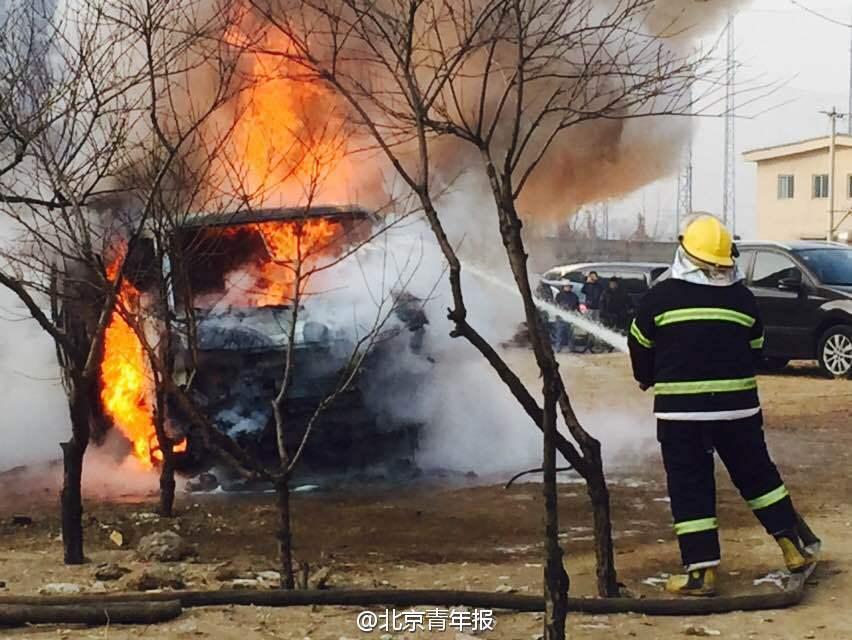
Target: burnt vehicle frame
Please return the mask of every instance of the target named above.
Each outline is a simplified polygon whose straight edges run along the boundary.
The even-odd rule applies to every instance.
[[[340,225],[341,232],[333,242],[343,245],[366,246],[381,223],[376,215],[356,207],[317,206],[253,210],[188,216],[170,235],[159,265],[153,238],[142,236],[128,256],[127,276],[143,292],[151,287],[153,269],[160,269],[168,287],[168,311],[178,338],[171,348],[173,379],[220,431],[229,436],[259,463],[277,465],[276,433],[271,402],[283,379],[285,353],[289,348],[285,330],[292,318],[292,305],[283,304],[213,310],[196,307],[194,301],[198,289],[227,289],[222,275],[267,249],[255,225],[266,223],[301,223],[320,219]],[[347,472],[385,465],[411,469],[422,425],[399,421],[366,406],[367,379],[380,376],[384,361],[400,348],[400,341],[413,350],[419,350],[426,321],[419,298],[406,294],[398,296],[394,312],[400,323],[383,331],[356,372],[352,382],[317,419],[305,446],[302,468],[307,473]],[[284,404],[286,446],[291,456],[301,444],[307,425],[322,400],[339,385],[354,344],[344,333],[311,316],[303,301],[300,306],[292,351],[294,376]],[[188,426],[190,420],[171,397],[166,411],[169,436],[187,439],[186,449],[175,456],[177,470],[191,476],[219,464]],[[232,230],[236,237],[223,242],[222,230]],[[157,321],[146,318],[145,323],[155,325]],[[145,330],[158,331],[153,325]]]

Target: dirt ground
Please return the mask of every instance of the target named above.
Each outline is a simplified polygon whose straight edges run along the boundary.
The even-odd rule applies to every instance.
[[[434,476],[402,487],[377,482],[294,496],[296,553],[314,568],[331,567],[330,587],[449,588],[540,593],[541,486],[532,480],[506,489],[495,479]],[[802,605],[790,610],[731,614],[701,618],[650,618],[638,615],[570,616],[571,638],[667,638],[694,635],[696,627],[723,638],[822,639],[852,638],[852,613],[844,605],[852,596],[852,479],[849,474],[849,456],[852,449],[852,381],[825,381],[814,367],[800,366],[783,374],[760,378],[768,441],[798,507],[824,541],[824,555]],[[230,560],[243,571],[275,570],[275,507],[271,496],[181,495],[176,519],[167,521],[145,515],[154,509],[154,499],[133,497],[107,503],[89,500],[86,506],[87,566],[62,566],[55,488],[6,474],[0,493],[0,576],[7,594],[34,594],[47,583],[75,583],[87,590],[120,588],[122,581],[97,584],[93,575],[99,563],[116,562],[138,573],[144,568],[132,549],[143,535],[171,527],[197,546],[197,558],[179,565],[189,588],[218,589],[231,583],[221,578],[221,564]],[[152,627],[68,628],[55,626],[0,631],[3,638],[176,638],[334,640],[365,638],[466,638],[454,632],[360,633],[355,625],[358,610],[334,607],[275,609],[216,607],[188,610],[176,621]],[[679,560],[671,526],[659,454],[649,445],[641,456],[625,457],[610,469],[619,577],[635,594],[660,595],[659,589],[642,581],[678,567]],[[729,594],[756,590],[751,581],[780,567],[781,558],[773,542],[763,533],[721,469],[719,473],[719,512],[723,549],[720,592]],[[610,398],[636,415],[637,424],[647,429],[650,398],[635,390],[624,355],[563,356],[562,364],[581,405],[594,389],[606,388]],[[592,595],[594,572],[587,501],[581,484],[566,476],[560,495],[562,536],[573,595]],[[495,613],[496,627],[480,637],[511,640],[532,640],[540,635],[542,615]],[[531,356],[518,350],[509,357],[535,383]],[[12,526],[12,515],[32,516],[31,526]],[[114,530],[124,535],[121,548],[109,539]]]

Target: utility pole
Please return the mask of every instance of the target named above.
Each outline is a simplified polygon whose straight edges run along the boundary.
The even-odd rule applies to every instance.
[[[722,219],[727,226],[730,222],[731,231],[736,234],[736,179],[735,124],[735,52],[734,23],[735,17],[733,13],[728,16],[727,29],[727,44],[726,67],[724,138],[724,154]]]
[[[831,127],[831,132],[829,146],[828,202],[828,223],[826,235],[826,241],[833,241],[835,228],[834,220],[835,206],[835,184],[836,162],[836,148],[837,120],[845,118],[845,114],[839,113],[834,106],[830,112],[826,111],[820,112],[830,117]]]
[[[847,133],[852,137],[852,21],[850,21],[850,47],[849,70],[849,89],[848,98],[847,121]]]

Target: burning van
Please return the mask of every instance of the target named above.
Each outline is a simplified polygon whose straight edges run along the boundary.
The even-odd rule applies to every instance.
[[[258,460],[272,465],[278,457],[272,401],[282,384],[287,354],[291,354],[292,383],[286,396],[286,444],[293,452],[300,444],[308,422],[322,400],[338,387],[355,347],[352,318],[333,313],[321,300],[334,292],[295,289],[319,262],[334,264],[355,247],[367,247],[378,222],[369,212],[355,208],[319,207],[310,209],[274,209],[192,216],[175,230],[162,264],[154,264],[152,246],[143,241],[122,288],[121,299],[144,312],[149,269],[160,268],[169,284],[169,311],[179,337],[171,347],[174,378],[215,426]],[[405,351],[419,357],[426,318],[419,299],[404,292],[395,292],[394,322],[386,325],[349,385],[316,421],[303,453],[303,469],[318,472],[342,472],[380,465],[411,464],[418,438],[419,425],[393,419],[370,403],[370,390],[392,360]],[[134,455],[146,465],[155,465],[161,458],[154,429],[152,380],[138,338],[117,312],[107,328],[101,371],[101,404],[106,424],[120,430],[132,444]],[[179,470],[194,474],[216,464],[200,437],[196,439],[177,403],[168,403],[168,427],[180,453]],[[151,319],[145,333],[157,333],[157,322]],[[294,267],[294,255],[299,255],[298,269]]]

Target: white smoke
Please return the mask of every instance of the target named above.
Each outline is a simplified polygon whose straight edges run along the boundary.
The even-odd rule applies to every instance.
[[[70,438],[68,408],[60,381],[53,342],[31,317],[15,295],[4,288],[0,290],[0,413],[3,417],[0,429],[0,471],[15,466],[60,457],[59,442]]]
[[[407,395],[386,393],[395,414],[425,421],[427,426],[420,455],[421,464],[484,472],[506,471],[540,461],[540,435],[480,354],[461,339],[450,339],[446,310],[450,303],[443,260],[432,242],[431,232],[423,227],[404,231],[388,241],[402,260],[412,249],[423,254],[408,290],[427,300],[426,311],[430,319],[425,347],[434,357],[434,364],[412,363],[401,357],[400,366],[422,367],[427,383]],[[59,381],[52,342],[34,322],[20,319],[25,315],[12,294],[0,291],[0,410],[3,416],[0,468],[59,457],[58,442],[67,438],[70,430],[64,396]],[[567,155],[551,157],[543,166],[543,185],[570,185],[569,198],[562,202],[540,200],[541,208],[568,213],[579,203],[621,195],[668,173],[675,167],[678,149],[689,134],[689,126],[662,119],[648,122],[637,118],[615,128],[610,121],[585,124],[564,138]],[[492,277],[511,282],[492,204],[476,178],[457,184],[439,206],[464,259],[487,268]],[[604,453],[611,461],[645,447],[649,441],[650,419],[635,420],[643,401],[626,406],[603,390],[590,404],[580,399],[578,410],[590,431],[602,440]],[[671,46],[685,49],[724,20],[728,11],[746,4],[742,1],[658,0],[650,19],[651,28],[670,36]],[[510,338],[523,317],[519,299],[468,274],[464,280],[470,323],[494,344]],[[328,303],[340,317],[367,323],[374,294],[388,270],[383,258],[381,263],[349,261],[329,274],[328,291],[365,278],[369,286],[356,285],[335,303],[318,296],[311,304],[319,317]],[[97,484],[103,479],[95,467],[87,468],[86,477]],[[540,395],[535,376],[527,380],[534,395]],[[103,468],[113,474],[115,467],[108,457]],[[547,194],[532,183],[532,192]]]
[[[336,320],[338,328],[368,327],[376,315],[376,304],[395,287],[391,283],[405,282],[407,291],[422,300],[429,320],[421,352],[399,349],[367,383],[367,400],[372,408],[400,422],[416,422],[423,425],[416,461],[422,469],[447,469],[463,473],[470,471],[491,477],[538,466],[541,458],[541,439],[539,431],[482,355],[463,338],[451,338],[452,324],[447,318],[447,309],[452,306],[444,259],[426,222],[420,219],[384,233],[372,246],[315,278],[313,289],[319,293],[306,299],[307,314],[316,321]],[[518,373],[532,395],[540,400],[541,385],[531,351],[500,346],[513,337],[525,317],[498,233],[493,203],[470,176],[439,201],[439,210],[445,218],[452,243],[459,248],[463,264],[463,288],[469,324],[489,341]],[[609,377],[605,364],[594,377],[609,387],[576,394],[577,411],[585,427],[602,440],[605,459],[610,466],[643,455],[654,441],[653,419],[644,399],[626,377],[627,390]],[[582,379],[587,370],[601,367],[596,356],[578,356],[565,372],[569,389],[589,389]]]

